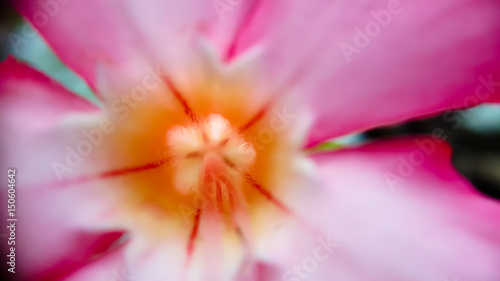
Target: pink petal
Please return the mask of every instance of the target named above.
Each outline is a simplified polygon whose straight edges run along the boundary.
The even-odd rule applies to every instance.
[[[124,259],[123,247],[104,256],[89,264],[85,267],[71,275],[65,280],[70,281],[90,281],[88,280],[97,281],[126,281],[139,280],[133,278],[130,273]]]
[[[373,127],[396,122],[453,108],[469,107],[483,102],[500,100],[499,89],[500,73],[498,69],[500,54],[500,9],[497,2],[485,0],[407,1],[328,1],[316,0],[312,1],[263,1],[251,24],[246,28],[237,45],[239,54],[254,46],[263,48],[264,77],[268,77],[268,84],[278,88],[278,92],[297,93],[302,105],[307,98],[306,104],[315,118],[310,135],[309,146],[326,139]],[[357,28],[364,30],[367,24],[374,26],[365,45],[357,41]],[[360,52],[345,57],[343,50],[347,43]],[[382,14],[388,17],[382,27]]]
[[[132,71],[141,70],[146,65],[164,63],[168,65],[181,58],[189,57],[189,44],[194,37],[202,35],[210,36],[221,49],[228,49],[234,37],[237,28],[247,10],[248,3],[236,3],[236,1],[221,6],[212,1],[187,0],[183,1],[162,1],[158,0],[142,1],[58,1],[54,0],[42,1],[22,0],[15,3],[18,10],[42,35],[60,58],[72,69],[86,80],[96,90],[97,68],[100,64],[118,66]]]
[[[121,235],[119,232],[102,233],[95,230],[84,229],[82,223],[74,215],[83,211],[85,199],[78,189],[61,188],[53,166],[53,161],[59,161],[64,165],[68,153],[64,148],[75,140],[81,140],[80,132],[83,127],[71,122],[75,114],[93,116],[99,110],[96,106],[74,95],[42,74],[19,62],[11,57],[0,64],[0,112],[4,137],[1,143],[3,157],[1,167],[5,171],[10,168],[16,169],[16,197],[17,237],[16,246],[19,263],[23,265],[18,268],[20,275],[31,278],[49,278],[62,277],[83,265],[97,253],[105,251],[107,247]],[[96,207],[95,203],[85,208],[82,214],[91,215]],[[78,171],[86,172],[83,163]]]
[[[88,201],[86,207],[79,203],[84,197],[74,190],[56,191],[47,189],[28,192],[22,189],[22,184],[18,184],[18,193],[17,214],[18,219],[17,226],[16,249],[18,257],[18,274],[27,277],[31,280],[57,280],[71,274],[75,271],[87,266],[87,264],[96,259],[101,254],[105,254],[122,235],[121,232],[110,232],[102,230],[93,230],[75,220],[73,214],[79,212],[92,213],[92,203]]]
[[[252,15],[253,3],[246,1],[195,0],[175,1],[150,0],[141,2],[133,1],[126,1],[132,21],[145,40],[144,45],[155,54],[157,58],[163,59],[168,58],[169,62],[176,61],[180,57],[184,59],[188,58],[192,42],[191,40],[203,36],[208,37],[218,48],[222,54],[228,54],[240,28],[246,24],[246,20]]]
[[[202,212],[199,223],[199,229],[194,237],[191,251],[188,246],[191,239],[191,222],[186,221],[186,225],[172,224],[168,221],[160,222],[165,228],[154,233],[147,233],[144,228],[135,228],[132,233],[132,240],[127,250],[128,261],[133,264],[132,273],[138,280],[158,281],[163,280],[180,280],[233,281],[238,275],[242,260],[246,254],[242,243],[235,232],[229,233],[223,232],[228,230],[219,217],[211,216]]]
[[[9,129],[15,129],[19,130],[23,128],[34,131],[42,131],[53,128],[60,120],[64,115],[79,111],[84,112],[98,112],[98,107],[88,101],[78,97],[54,82],[49,78],[21,62],[16,61],[13,57],[9,57],[5,61],[0,63],[0,80],[2,89],[2,93],[0,97],[2,100],[2,119]]]
[[[480,280],[495,281],[500,277],[500,223],[500,203],[480,194],[454,170],[450,163],[451,149],[440,139],[423,137],[378,142],[361,147],[333,153],[313,156],[320,173],[330,191],[328,213],[314,215],[323,217],[326,233],[338,242],[339,247],[321,267],[322,272],[316,275],[337,276],[342,280]]]
[[[20,12],[48,42],[58,56],[73,70],[89,83],[91,87],[95,90],[96,78],[96,64],[115,64],[123,66],[135,57],[140,55],[139,38],[133,32],[122,3],[116,1],[26,1],[16,1],[15,5]]]
[[[99,112],[98,107],[90,102],[74,95],[42,74],[12,58],[8,59],[0,64],[0,79],[1,95],[0,112],[2,120],[2,131],[6,133],[1,146],[5,151],[6,164],[16,168],[24,169],[26,183],[40,182],[57,179],[53,164],[56,161],[66,165],[65,159],[68,153],[66,146],[82,139],[81,131],[86,118],[92,120]],[[31,175],[26,178],[28,171]],[[25,159],[32,159],[30,162]]]
[[[110,1],[16,1],[15,5],[20,12],[48,42],[55,52],[65,63],[90,84],[93,89],[95,88],[96,70],[96,64],[100,63],[105,64],[123,64],[123,61],[139,54],[137,44],[133,35],[129,30],[129,26],[123,15],[121,7]]]

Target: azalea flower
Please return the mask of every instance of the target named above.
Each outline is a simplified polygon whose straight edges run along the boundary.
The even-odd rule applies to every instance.
[[[498,1],[479,0],[361,1],[279,1],[96,1],[16,1],[16,8],[40,33],[63,62],[84,79],[99,98],[99,105],[86,101],[12,56],[0,65],[3,166],[17,169],[15,275],[27,280],[361,280],[462,280],[495,281],[500,279],[500,204],[482,195],[452,168],[446,136],[438,127],[433,136],[378,141],[360,146],[327,151],[315,147],[329,139],[442,111],[499,101],[500,13]]]

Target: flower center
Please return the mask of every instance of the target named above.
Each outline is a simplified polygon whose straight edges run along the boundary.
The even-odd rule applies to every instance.
[[[173,160],[174,177],[173,181],[175,189],[183,194],[201,193],[204,197],[209,199],[203,208],[216,210],[225,215],[230,215],[238,204],[242,197],[242,186],[246,174],[256,160],[256,152],[254,148],[225,118],[218,114],[211,114],[203,120],[184,126],[173,127],[167,133],[167,145]]]

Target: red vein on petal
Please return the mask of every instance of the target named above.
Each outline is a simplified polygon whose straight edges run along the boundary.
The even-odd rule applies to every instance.
[[[291,210],[280,201],[276,198],[268,191],[265,189],[259,184],[247,173],[245,173],[239,169],[238,168],[234,163],[225,157],[223,157],[223,161],[231,168],[243,175],[249,184],[262,194],[264,197],[273,203],[280,209],[286,213],[290,215],[292,214]]]
[[[216,183],[216,198],[218,210],[219,210],[220,214],[223,214],[224,212],[224,208],[222,194],[222,188],[220,184],[221,183]]]
[[[246,12],[241,18],[241,21],[239,22],[229,46],[226,52],[225,57],[225,61],[228,62],[235,57],[238,48],[238,44],[241,39],[241,37],[249,26],[250,26],[255,17],[255,16],[262,1],[258,0],[253,0],[255,1],[250,1],[250,6]]]
[[[67,179],[62,181],[46,183],[42,186],[62,187],[66,187],[81,184],[92,181],[128,175],[158,168],[165,165],[169,162],[171,158],[166,158],[156,162],[154,162],[139,166],[121,169],[115,170],[106,171],[98,174],[92,175],[86,175],[74,178]]]
[[[187,268],[191,260],[193,252],[194,252],[194,243],[198,233],[202,210],[201,212],[201,209],[197,209],[197,211],[193,221],[193,227],[189,237],[188,243],[186,251],[186,260],[185,264]]]
[[[174,84],[168,77],[164,76],[162,78],[175,97],[181,104],[184,109],[184,111],[189,118],[194,122],[197,122],[197,118],[192,110],[189,106],[186,100],[178,89]]]
[[[273,203],[280,209],[284,212],[290,215],[292,214],[291,210],[280,201],[276,198],[268,191],[265,189],[252,178],[249,174],[245,174],[245,178],[250,185],[251,185],[258,191],[267,199],[271,202]]]
[[[240,133],[244,132],[257,123],[266,115],[269,110],[276,102],[279,99],[287,92],[283,90],[278,90],[280,91],[274,91],[274,93],[276,93],[271,95],[271,99],[265,104],[263,106],[249,121],[239,128]]]
[[[244,125],[240,127],[240,132],[243,132],[247,130],[263,118],[267,112],[270,106],[269,103],[262,108]]]

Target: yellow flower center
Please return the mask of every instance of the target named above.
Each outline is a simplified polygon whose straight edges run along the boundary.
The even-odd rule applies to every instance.
[[[174,83],[166,77],[161,85],[148,93],[147,98],[127,111],[111,104],[111,110],[116,109],[119,117],[116,128],[112,135],[103,141],[101,155],[109,155],[117,169],[108,174],[121,175],[115,178],[120,184],[107,184],[102,190],[107,190],[119,205],[114,209],[121,214],[120,222],[125,228],[161,239],[165,233],[177,229],[188,235],[196,229],[199,222],[211,217],[221,217],[228,233],[233,233],[244,224],[257,233],[266,216],[272,213],[287,214],[290,210],[283,200],[288,191],[299,155],[300,143],[296,140],[297,124],[290,119],[295,116],[284,105],[258,99],[252,85],[222,73],[214,76],[190,79],[187,84],[180,81]]]

